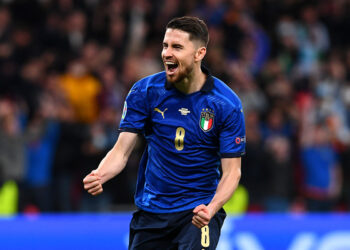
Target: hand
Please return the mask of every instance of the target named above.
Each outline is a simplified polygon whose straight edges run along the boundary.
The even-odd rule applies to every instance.
[[[101,178],[95,169],[92,172],[83,179],[84,187],[91,195],[97,195],[103,192],[103,190],[101,182]]]
[[[207,206],[203,204],[202,204],[198,206],[193,210],[194,215],[192,219],[192,225],[193,223],[196,227],[201,228],[209,224],[210,221],[213,216],[214,215],[212,210]]]

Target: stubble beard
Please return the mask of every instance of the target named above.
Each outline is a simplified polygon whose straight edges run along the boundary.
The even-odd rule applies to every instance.
[[[169,77],[167,74],[167,81],[171,83],[172,84],[180,83],[180,82],[184,81],[185,78],[189,78],[190,77],[192,72],[193,72],[194,67],[193,63],[192,65],[185,67],[184,70],[180,71],[180,68],[178,73],[178,75],[174,77]]]

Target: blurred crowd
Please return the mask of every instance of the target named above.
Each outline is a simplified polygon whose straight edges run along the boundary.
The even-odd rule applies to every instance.
[[[213,74],[228,84],[242,100],[246,122],[247,143],[246,154],[243,158],[241,186],[247,191],[249,202],[247,211],[350,211],[350,89],[350,33],[346,32],[350,19],[350,2],[343,0],[336,1],[330,0],[307,1],[297,0],[102,0],[45,0],[27,1],[1,0],[0,5],[0,204],[6,200],[12,201],[17,212],[110,211],[132,204],[139,160],[143,150],[144,142],[137,146],[122,174],[105,185],[105,192],[97,197],[91,197],[83,191],[82,178],[97,166],[102,158],[115,142],[124,99],[132,84],[144,76],[163,70],[160,54],[166,24],[173,17],[187,15],[198,16],[207,22],[210,34],[210,43],[204,63]]]

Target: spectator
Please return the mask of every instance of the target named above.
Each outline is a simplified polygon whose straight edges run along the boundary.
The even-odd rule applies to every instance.
[[[12,213],[18,211],[18,205],[19,199],[17,191],[23,180],[24,173],[25,153],[25,136],[21,128],[19,108],[15,102],[9,99],[2,98],[0,101],[0,190],[4,189],[8,190],[9,185],[12,186],[9,193],[0,192],[2,195],[11,196],[5,199],[3,196],[1,200],[8,200],[13,204],[8,204],[11,210],[5,209],[4,213],[10,212]]]
[[[56,120],[57,118],[57,110],[53,101],[48,95],[42,95],[41,100],[40,107],[28,126],[28,132],[26,144],[27,159],[26,168],[26,175],[24,179],[24,184],[22,206],[23,211],[26,211],[30,206],[34,206],[39,211],[48,212],[53,210],[52,204],[53,204],[51,187],[53,178],[52,174],[53,158],[59,134],[59,125]]]
[[[83,123],[91,123],[96,121],[99,112],[98,97],[101,91],[101,87],[99,81],[89,73],[87,68],[85,64],[78,58],[73,60],[69,63],[67,73],[61,76],[61,85],[64,92],[74,112],[74,117],[76,122]]]
[[[285,212],[289,211],[292,202],[294,197],[293,196],[295,193],[293,182],[294,173],[293,170],[293,165],[291,159],[292,154],[291,149],[290,142],[288,138],[284,136],[273,136],[268,138],[265,144],[266,157],[264,160],[264,170],[266,178],[265,180],[267,185],[264,201],[264,206],[266,211],[273,212]]]
[[[309,99],[301,113],[301,129],[300,133],[301,153],[301,161],[304,173],[304,195],[306,199],[306,206],[308,211],[330,211],[335,208],[336,201],[339,199],[342,185],[341,179],[342,181],[341,169],[339,163],[338,155],[332,145],[327,127],[322,123],[316,123],[317,119],[312,99]]]
[[[304,145],[302,149],[302,162],[305,172],[305,191],[306,203],[308,211],[330,211],[335,208],[335,203],[340,196],[341,184],[341,175],[339,163],[335,150],[330,146],[325,127],[321,125],[314,129],[310,144]]]

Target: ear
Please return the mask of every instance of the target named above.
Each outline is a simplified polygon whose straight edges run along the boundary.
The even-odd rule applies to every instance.
[[[196,52],[195,54],[195,58],[194,58],[196,62],[203,60],[203,59],[206,54],[206,48],[204,47],[199,47]]]

